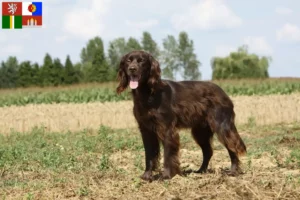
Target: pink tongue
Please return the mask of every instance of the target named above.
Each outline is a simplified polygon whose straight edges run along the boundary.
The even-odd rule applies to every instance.
[[[130,83],[130,88],[132,89],[136,89],[138,86],[138,79],[136,78],[131,78]]]

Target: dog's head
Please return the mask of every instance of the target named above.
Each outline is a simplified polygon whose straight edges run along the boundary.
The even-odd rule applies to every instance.
[[[152,55],[144,51],[132,51],[122,57],[120,63],[118,73],[119,86],[117,88],[117,93],[120,93],[126,89],[129,85],[131,89],[136,89],[143,84],[147,84],[151,89],[155,90],[162,85],[160,78],[161,73],[160,66],[158,61],[154,59]]]

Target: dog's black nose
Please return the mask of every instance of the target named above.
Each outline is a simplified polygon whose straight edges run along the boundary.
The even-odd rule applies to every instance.
[[[136,67],[129,67],[129,71],[131,72],[135,72],[137,70]]]

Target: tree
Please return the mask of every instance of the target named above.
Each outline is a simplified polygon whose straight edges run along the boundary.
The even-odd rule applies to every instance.
[[[53,85],[54,82],[52,74],[53,66],[53,61],[51,57],[47,52],[44,58],[44,61],[42,66],[41,69],[40,78],[42,87],[43,86],[49,86]]]
[[[59,58],[55,58],[53,61],[53,70],[51,71],[51,75],[53,78],[52,83],[55,87],[56,86],[60,85],[64,83],[64,69],[62,64]]]
[[[21,63],[18,71],[18,75],[17,86],[26,87],[33,85],[32,78],[32,69],[30,61],[25,61]]]
[[[232,52],[226,57],[220,58],[222,57],[216,57],[212,58],[211,63],[212,71],[213,69],[212,79],[228,79],[251,78],[265,78],[269,77],[268,70],[269,64],[271,61],[271,57],[267,57],[263,56],[264,57],[259,58],[259,56],[255,54],[249,54],[248,50],[248,46],[244,45],[238,48],[236,52]]]
[[[92,67],[91,73],[92,71],[91,78],[92,78],[91,81],[94,82],[103,82],[108,81],[108,74],[109,70],[108,65],[106,62],[105,57],[103,50],[97,48],[96,53],[93,58]]]
[[[158,59],[158,58],[160,55],[159,49],[157,44],[152,38],[151,34],[148,32],[143,32],[142,40],[141,44],[142,43],[143,50],[147,51],[148,52],[153,56]]]
[[[193,41],[189,39],[188,34],[185,32],[180,32],[179,36],[178,55],[179,61],[179,65],[183,70],[183,78],[186,80],[198,80],[201,78],[201,74],[199,70],[199,66],[202,64],[197,60],[196,54],[194,52]]]
[[[79,78],[78,74],[75,69],[72,62],[71,61],[70,57],[71,56],[67,55],[65,63],[64,74],[63,79],[65,84],[70,84],[79,83]]]
[[[95,55],[97,49],[103,49],[103,42],[101,38],[97,36],[92,39],[89,40],[85,48],[82,49],[80,57],[81,57],[81,62],[84,63],[88,62],[92,62]]]
[[[79,62],[77,62],[74,66],[75,74],[76,72],[76,77],[78,78],[78,82],[82,82],[84,77],[83,75],[82,68],[82,64]]]
[[[100,37],[96,37],[88,41],[87,47],[82,49],[81,54],[81,61],[83,69],[83,73],[85,77],[84,80],[87,82],[101,82],[107,80],[108,74],[108,66],[105,55],[104,50],[103,42],[101,38]]]
[[[188,34],[185,32],[181,32],[179,35],[178,55],[179,61],[179,65],[183,70],[183,78],[186,80],[198,80],[201,78],[201,74],[199,70],[199,66],[202,64],[197,60],[196,54],[194,52],[193,41],[189,39]]]
[[[17,86],[18,74],[19,65],[16,57],[9,56],[6,62],[2,62],[1,64],[0,79],[0,87],[3,88],[13,88]]]
[[[117,73],[118,68],[119,66],[120,60],[124,54],[125,55],[127,53],[126,50],[126,42],[125,38],[117,38],[109,43],[108,55],[110,68],[109,69],[109,80],[115,80]]]
[[[173,80],[177,79],[176,78],[176,74],[179,69],[179,65],[177,56],[178,54],[178,44],[175,37],[171,35],[169,35],[164,39],[163,40],[162,62],[162,66],[163,65],[162,69],[162,73],[163,77]]]
[[[40,74],[41,73],[40,70],[38,63],[34,63],[32,67],[32,84],[37,86],[40,85],[41,81]]]
[[[162,62],[163,67],[162,72],[163,76],[170,79],[176,80],[177,76],[180,75],[186,80],[198,80],[202,77],[198,67],[202,64],[198,61],[195,53],[194,52],[193,41],[189,39],[189,38],[186,32],[180,32],[178,42],[175,37],[169,34],[163,41]]]
[[[133,38],[134,37],[129,37],[129,38],[126,45],[126,53],[136,50],[141,50],[142,48],[140,44],[137,39]]]
[[[83,75],[82,82],[91,82],[91,78],[90,76],[92,73],[92,62],[84,62],[86,63],[81,63],[81,71]]]

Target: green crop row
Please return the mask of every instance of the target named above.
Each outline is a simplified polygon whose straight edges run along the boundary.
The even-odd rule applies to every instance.
[[[287,82],[289,81],[283,82],[276,82],[264,81],[253,83],[241,82],[231,83],[223,82],[225,83],[220,82],[219,84],[228,94],[232,96],[243,95],[249,96],[254,95],[260,95],[281,94],[290,94],[296,92],[300,92],[300,79],[299,82]]]
[[[119,95],[116,94],[115,89],[116,84],[106,85],[100,85],[77,86],[73,86],[65,88],[53,88],[25,89],[0,91],[0,107],[15,105],[37,104],[66,103],[77,103],[100,102],[108,102],[115,101],[130,100],[131,96],[129,90],[126,91]],[[265,80],[247,80],[225,81],[215,81],[218,85],[224,89],[230,96],[245,95],[249,96],[254,95],[286,94],[290,94],[296,92],[300,92],[300,79],[267,79]]]
[[[64,103],[78,103],[99,102],[106,102],[126,100],[130,99],[130,95],[124,93],[120,95],[116,95],[115,91],[111,89],[107,88],[102,89],[96,88],[98,89],[92,89],[69,90],[40,92],[30,92],[26,93],[10,94],[0,97],[0,107],[15,105],[38,104]]]

